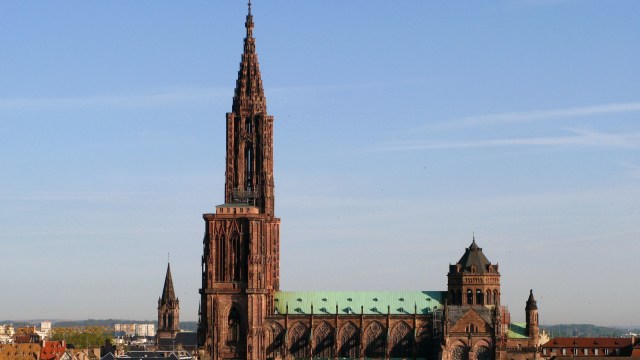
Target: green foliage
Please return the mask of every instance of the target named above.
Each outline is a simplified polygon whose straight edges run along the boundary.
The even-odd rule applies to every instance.
[[[51,331],[51,340],[60,341],[65,340],[68,345],[72,345],[76,348],[100,347],[104,344],[106,340],[110,340],[112,336],[111,332],[108,328],[100,326],[87,326],[85,327],[54,327]]]
[[[97,326],[108,327],[113,328],[113,325],[117,323],[134,324],[155,323],[155,321],[138,321],[134,320],[112,319],[87,319],[89,320],[71,321],[55,321],[54,324],[57,327],[74,327]]]

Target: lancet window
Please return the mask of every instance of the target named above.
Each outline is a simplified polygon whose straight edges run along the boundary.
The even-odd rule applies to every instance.
[[[334,358],[334,331],[333,327],[326,322],[322,322],[316,329],[314,332],[315,348],[313,353],[314,357],[325,358]]]
[[[309,336],[308,331],[306,326],[300,322],[298,322],[291,328],[290,333],[290,353],[294,359],[304,359],[309,357]]]
[[[234,305],[229,313],[228,319],[227,338],[227,344],[234,344],[240,341],[241,335],[241,320],[240,313]]]
[[[413,351],[413,338],[410,327],[405,322],[401,322],[396,325],[391,333],[391,347],[390,356],[393,358],[403,358],[410,357]]]
[[[376,321],[369,325],[365,334],[366,345],[365,350],[365,357],[377,358],[378,357],[385,357],[385,346],[386,342],[384,328],[379,322]]]
[[[343,326],[340,333],[340,357],[349,358],[359,358],[360,356],[359,350],[360,338],[359,331],[358,327],[351,322],[349,322]]]

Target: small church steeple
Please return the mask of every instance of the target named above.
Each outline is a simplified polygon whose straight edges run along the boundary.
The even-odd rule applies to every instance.
[[[170,267],[170,263],[168,263],[163,290],[160,300],[165,303],[172,303],[178,301],[175,295],[172,279]]]
[[[168,262],[162,294],[158,301],[158,323],[157,338],[174,338],[179,331],[179,300],[175,295],[170,266]]]

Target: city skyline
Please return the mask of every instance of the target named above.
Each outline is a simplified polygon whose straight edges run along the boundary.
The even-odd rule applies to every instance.
[[[640,320],[631,316],[640,290],[633,289],[634,255],[639,249],[637,220],[640,207],[640,140],[637,60],[639,51],[633,40],[640,32],[632,14],[640,10],[638,4],[561,1],[455,4],[317,1],[300,3],[254,2],[255,34],[269,112],[275,117],[275,169],[276,215],[281,218],[281,288],[288,290],[445,290],[448,264],[457,262],[474,235],[490,261],[500,263],[504,301],[517,321],[523,316],[522,306],[532,286],[540,308],[541,323],[589,322],[604,325],[636,326]],[[146,2],[114,4],[0,4],[0,38],[9,50],[0,63],[0,129],[1,153],[0,233],[8,268],[20,270],[0,283],[12,296],[0,310],[0,318],[115,318],[154,319],[169,251],[182,320],[196,321],[203,231],[202,215],[223,202],[225,112],[230,111],[244,32],[245,1],[214,3],[199,1],[184,5]]]

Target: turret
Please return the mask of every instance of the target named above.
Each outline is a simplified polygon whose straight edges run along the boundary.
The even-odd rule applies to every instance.
[[[526,315],[526,327],[527,335],[535,342],[531,345],[536,345],[539,337],[538,312],[537,303],[534,297],[532,289],[530,292],[529,297],[527,301],[525,309]]]

